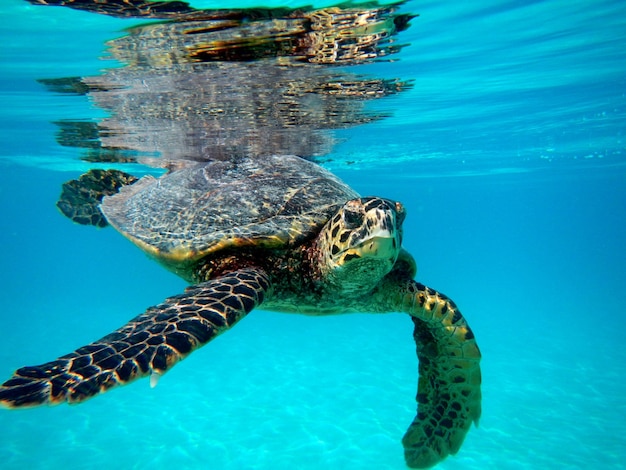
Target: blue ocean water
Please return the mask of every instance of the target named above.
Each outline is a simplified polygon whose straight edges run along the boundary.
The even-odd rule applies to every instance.
[[[404,245],[418,259],[418,279],[452,296],[470,322],[483,354],[483,413],[479,427],[471,430],[459,454],[438,465],[443,469],[626,469],[626,350],[624,346],[626,285],[626,4],[620,1],[544,1],[540,2],[484,1],[467,3],[409,1],[402,10],[421,14],[397,40],[408,45],[390,62],[359,66],[359,72],[414,80],[412,89],[370,104],[392,115],[381,121],[341,131],[327,166],[362,194],[377,194],[403,201],[408,208]],[[80,405],[0,412],[0,461],[3,468],[169,468],[256,469],[405,469],[400,440],[415,411],[416,361],[410,321],[405,315],[353,315],[313,318],[259,311],[167,373],[152,390],[146,380],[118,389]],[[59,146],[53,121],[99,117],[103,113],[82,96],[52,95],[35,79],[94,75],[110,64],[101,60],[106,42],[136,23],[62,8],[38,7],[16,0],[4,0],[1,6],[0,147],[0,284],[1,288],[0,375],[8,378],[17,367],[47,361],[106,334],[146,308],[183,289],[185,283],[155,264],[113,230],[95,230],[71,224],[54,207],[62,184],[91,166],[79,159],[80,149]],[[207,0],[193,5],[219,7]]]

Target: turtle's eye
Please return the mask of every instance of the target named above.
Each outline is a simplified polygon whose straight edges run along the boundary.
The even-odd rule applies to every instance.
[[[347,229],[353,229],[361,226],[363,222],[364,215],[362,213],[353,211],[346,211],[344,215],[344,219]]]
[[[402,204],[398,202],[395,203],[396,213],[396,224],[401,225],[404,221],[406,217],[406,210]]]

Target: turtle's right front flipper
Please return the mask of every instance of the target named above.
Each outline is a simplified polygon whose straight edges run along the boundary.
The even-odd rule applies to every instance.
[[[74,403],[83,401],[112,387],[128,383],[135,379],[150,375],[152,380],[157,378],[190,353],[229,328],[262,302],[271,289],[270,281],[262,270],[244,269],[189,288],[182,294],[166,299],[164,303],[150,308],[121,328],[99,340],[51,362],[37,366],[23,367],[16,371],[13,377],[0,386],[0,405],[12,408],[34,406],[43,404]]]
[[[84,225],[91,225],[99,227],[104,227],[109,224],[100,210],[99,205],[105,196],[116,194],[122,186],[133,184],[138,180],[136,177],[118,170],[108,170],[94,169],[82,175],[76,180],[70,180],[62,185],[62,192],[56,206],[64,215],[75,222]]]

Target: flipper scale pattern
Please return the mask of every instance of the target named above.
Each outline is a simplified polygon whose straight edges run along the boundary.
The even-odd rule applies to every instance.
[[[481,356],[472,331],[454,302],[444,295],[411,279],[400,291],[401,309],[411,315],[414,325],[414,335],[419,363],[419,379],[417,396],[418,412],[403,438],[406,462],[412,468],[425,468],[433,466],[449,455],[457,453],[472,423],[477,424],[481,413],[481,383],[480,362]]]
[[[171,297],[136,317],[124,326],[101,339],[45,364],[20,368],[10,379],[0,386],[0,404],[11,408],[68,402],[73,403],[80,402],[118,385],[126,384],[138,378],[154,374],[161,375],[189,354],[232,326],[263,301],[271,287],[267,275],[261,271],[247,269],[234,272],[219,278],[190,287],[182,294]]]

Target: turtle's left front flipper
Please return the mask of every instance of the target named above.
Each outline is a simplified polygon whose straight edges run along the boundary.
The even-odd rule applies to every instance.
[[[189,288],[183,294],[168,298],[161,304],[150,308],[121,328],[99,340],[51,362],[36,366],[19,368],[10,379],[0,386],[0,405],[12,408],[51,404],[80,402],[116,386],[126,384],[138,378],[150,375],[153,381],[186,356],[232,326],[262,302],[271,289],[270,281],[262,270],[244,269]]]
[[[387,286],[382,291],[392,310],[399,310],[410,314],[414,324],[414,334],[419,364],[419,374],[417,400],[418,413],[402,439],[407,465],[414,468],[425,468],[435,465],[449,455],[458,451],[472,423],[477,423],[481,413],[481,380],[480,361],[481,355],[472,331],[454,302],[444,295],[411,279],[396,278],[392,276]]]

